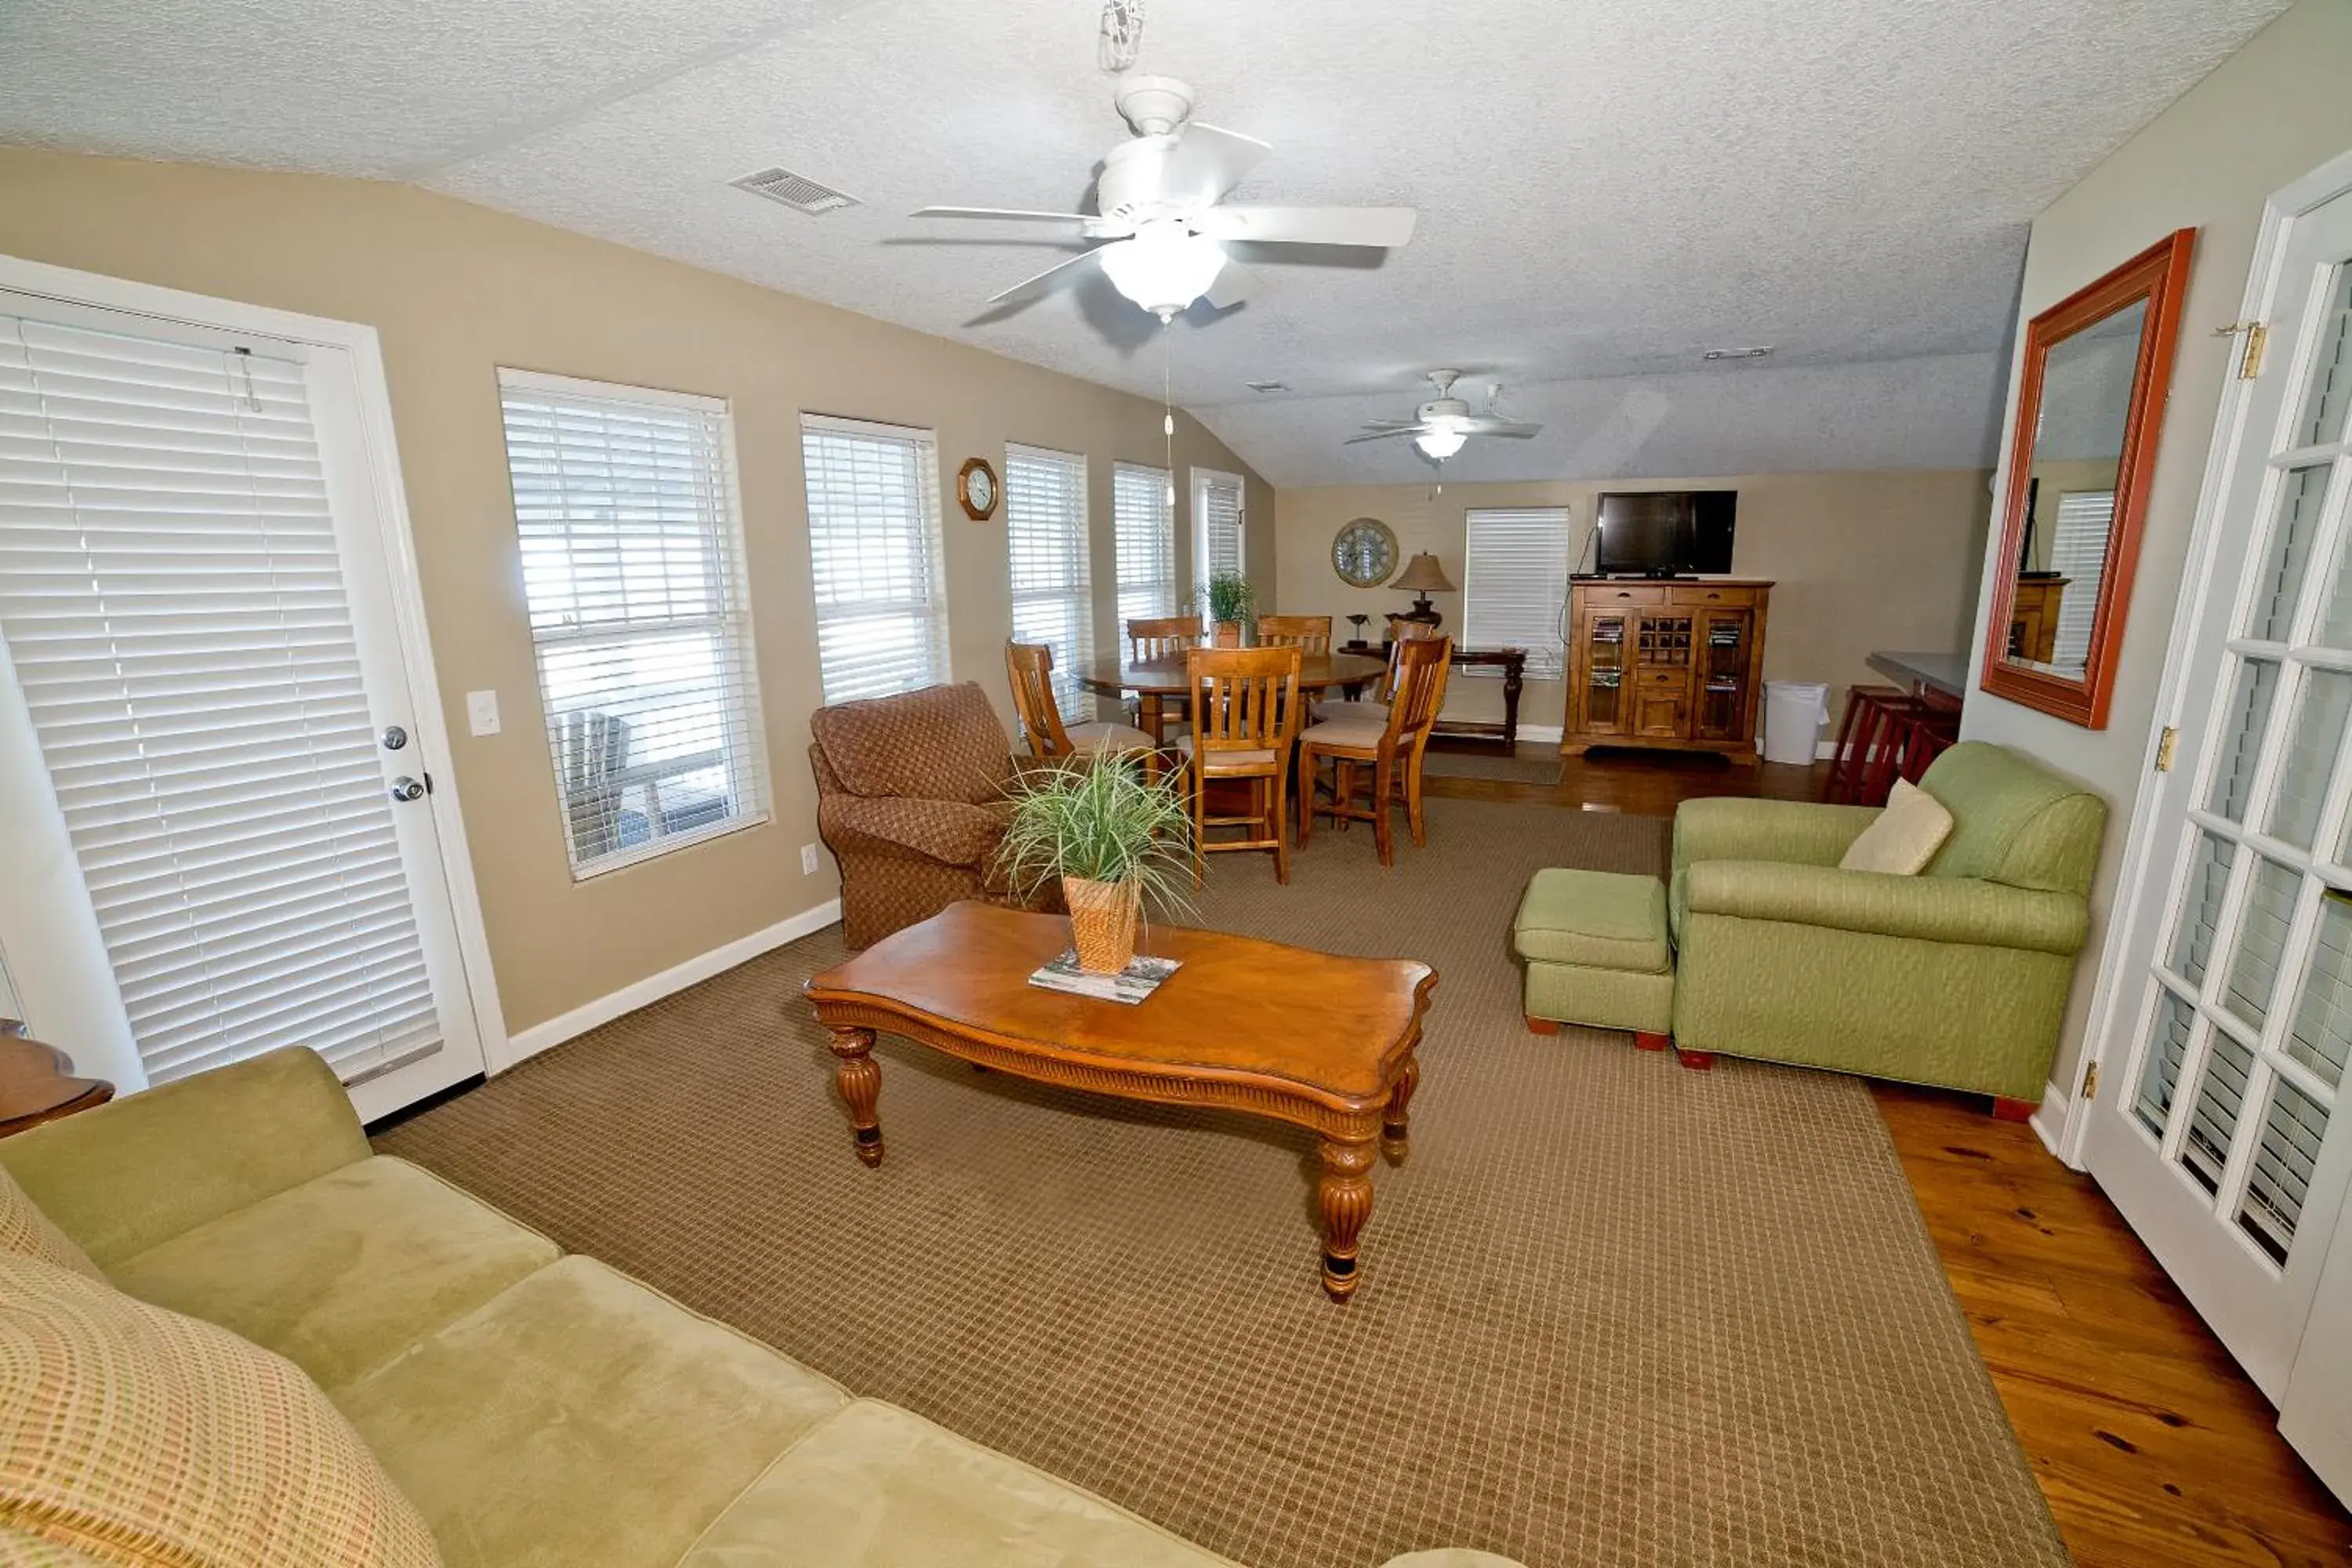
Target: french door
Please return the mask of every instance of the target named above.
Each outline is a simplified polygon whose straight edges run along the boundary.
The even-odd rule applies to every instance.
[[[363,1117],[378,1115],[484,1068],[432,792],[446,774],[415,714],[373,462],[357,368],[349,348],[265,337],[0,289],[0,798],[17,842],[0,861],[0,940],[33,1032],[72,1052],[80,1068],[136,1089],[290,1044],[317,1048],[345,1079]]]
[[[2273,1403],[2284,1398],[2352,1169],[2352,1116],[2343,1084],[2352,1036],[2352,193],[2289,218],[2278,241],[2266,307],[2268,364],[2246,390],[2231,451],[2221,451],[2197,612],[2179,658],[2179,748],[2143,825],[2150,858],[2123,949],[2131,966],[2085,1137],[2088,1167],[2219,1336]]]

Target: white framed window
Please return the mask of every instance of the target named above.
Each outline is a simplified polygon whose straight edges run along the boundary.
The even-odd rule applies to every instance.
[[[1202,584],[1221,572],[1245,573],[1245,489],[1240,476],[1195,467],[1192,471],[1192,511],[1194,532],[1194,575]]]
[[[828,704],[882,696],[946,681],[950,669],[936,440],[929,430],[804,414],[802,422],[810,542],[823,688]]]
[[[730,416],[725,400],[501,369],[499,378],[509,474],[541,693],[574,879],[583,879],[768,819],[767,774],[748,606]]]
[[[1121,462],[1114,465],[1114,512],[1118,614],[1122,631],[1129,619],[1170,616],[1177,614],[1180,597],[1176,580],[1172,479],[1167,469]]]
[[[1093,717],[1093,700],[1078,682],[1093,651],[1086,459],[1083,455],[1008,444],[1004,468],[1005,510],[1013,631],[1018,642],[1049,644],[1054,655],[1053,682],[1056,703],[1066,722],[1086,721]]]
[[[2052,663],[2063,667],[2086,664],[2113,521],[2115,492],[2111,490],[2063,492],[2060,496],[2051,547],[2051,566],[2068,580],[2061,598],[2053,646]]]
[[[1564,618],[1569,580],[1569,511],[1564,508],[1473,510],[1466,512],[1462,645],[1466,649],[1526,648],[1525,675],[1534,679],[1560,679],[1564,667]],[[1497,667],[1468,666],[1461,673],[1498,679],[1506,673]]]

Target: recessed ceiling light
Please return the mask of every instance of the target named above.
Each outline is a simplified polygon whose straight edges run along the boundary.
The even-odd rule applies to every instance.
[[[1759,359],[1769,355],[1773,351],[1769,345],[1732,349],[1713,349],[1703,352],[1702,359],[1708,362],[1751,359]]]
[[[1287,390],[1286,383],[1277,380],[1254,380],[1244,384],[1249,389],[1262,394],[1284,391]]]

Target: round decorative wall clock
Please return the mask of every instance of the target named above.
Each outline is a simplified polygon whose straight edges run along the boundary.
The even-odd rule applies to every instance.
[[[996,472],[984,458],[973,458],[963,464],[957,475],[957,494],[960,504],[972,521],[985,521],[994,513],[1000,494]]]
[[[1347,522],[1335,535],[1330,554],[1334,569],[1346,583],[1360,588],[1374,588],[1386,581],[1396,569],[1399,554],[1398,539],[1387,525],[1375,518],[1360,517]]]

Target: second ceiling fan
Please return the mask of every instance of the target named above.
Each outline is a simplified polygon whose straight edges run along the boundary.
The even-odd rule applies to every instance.
[[[1470,437],[1531,437],[1541,432],[1542,425],[1507,420],[1496,414],[1496,402],[1503,388],[1498,382],[1489,384],[1484,410],[1474,413],[1468,402],[1452,395],[1452,387],[1462,373],[1443,368],[1427,374],[1438,392],[1437,397],[1420,405],[1412,420],[1374,420],[1366,422],[1363,433],[1348,438],[1344,444],[1356,444],[1409,436],[1423,456],[1439,464],[1456,454]]]

